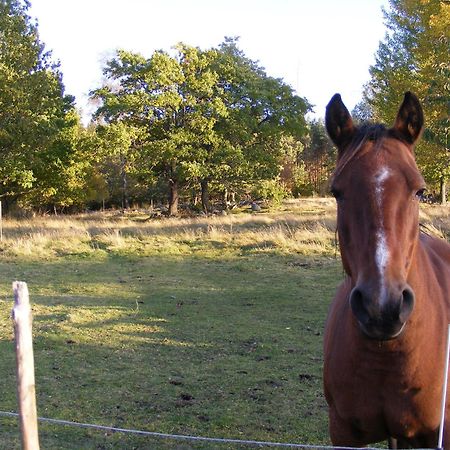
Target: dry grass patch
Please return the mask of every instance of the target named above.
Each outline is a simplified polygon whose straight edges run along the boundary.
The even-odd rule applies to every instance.
[[[4,254],[9,256],[46,257],[74,254],[89,256],[96,252],[137,252],[143,254],[159,253],[188,254],[194,252],[200,247],[208,246],[217,251],[227,246],[236,251],[277,251],[307,254],[324,254],[332,251],[334,239],[334,220],[328,212],[330,206],[328,201],[323,203],[329,208],[323,210],[321,201],[316,212],[312,210],[313,203],[309,203],[307,208],[255,214],[230,214],[226,216],[217,216],[173,219],[167,218],[153,220],[144,214],[134,214],[126,215],[109,213],[103,214],[81,215],[69,217],[42,217],[25,220],[4,220],[4,239],[1,247]]]
[[[420,218],[421,222],[430,233],[439,236],[437,237],[445,238],[450,241],[450,204],[445,206],[439,205],[421,205],[421,211]]]
[[[143,212],[124,214],[115,212],[87,214],[65,217],[38,217],[27,220],[15,220],[9,219],[4,221],[4,239],[0,248],[5,256],[52,257],[64,255],[74,255],[91,256],[95,253],[129,253],[148,254],[161,253],[177,255],[191,254],[208,247],[213,254],[224,252],[267,252],[296,253],[304,255],[318,255],[335,254],[335,203],[333,199],[303,199],[284,202],[280,210],[253,214],[249,213],[231,214],[224,216],[199,217],[174,219],[170,218],[151,219],[148,213]],[[450,206],[421,205],[421,221],[431,233],[450,239]]]

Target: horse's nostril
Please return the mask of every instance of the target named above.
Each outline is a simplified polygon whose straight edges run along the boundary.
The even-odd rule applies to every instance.
[[[402,302],[401,302],[399,318],[402,323],[406,322],[413,310],[415,301],[415,297],[414,293],[408,285],[402,292]]]
[[[352,291],[350,295],[350,303],[353,313],[361,324],[366,324],[369,320],[369,313],[366,306],[365,301],[365,297],[363,293],[359,288],[355,287]]]

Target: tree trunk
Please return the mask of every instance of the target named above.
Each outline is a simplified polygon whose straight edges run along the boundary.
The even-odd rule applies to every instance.
[[[196,206],[197,206],[199,202],[198,191],[195,189],[193,189],[192,192],[192,197],[193,205]]]
[[[228,207],[228,191],[226,187],[224,190],[223,197],[223,201],[224,207],[227,211]]]
[[[170,216],[174,216],[178,214],[178,205],[179,195],[178,191],[179,185],[178,180],[174,179],[170,179],[169,182],[169,208],[168,215]]]
[[[446,198],[447,193],[446,184],[446,180],[444,176],[442,176],[440,180],[440,185],[441,203],[443,205],[445,205],[447,201],[447,196]]]
[[[210,211],[209,195],[208,184],[208,180],[202,180],[201,183],[201,194],[202,208],[205,214],[208,214]]]
[[[122,192],[122,209],[124,210],[129,208],[128,191],[128,183],[126,169],[126,162],[125,158],[121,158],[121,170]]]

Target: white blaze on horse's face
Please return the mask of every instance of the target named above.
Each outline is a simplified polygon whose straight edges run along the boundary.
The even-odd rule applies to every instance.
[[[385,273],[389,260],[390,253],[387,243],[385,227],[382,210],[383,201],[384,185],[391,175],[389,169],[382,167],[376,174],[374,178],[375,184],[375,193],[377,206],[380,219],[376,236],[376,247],[375,260],[380,276],[380,292],[379,296],[381,302],[385,296],[386,287],[385,280]]]

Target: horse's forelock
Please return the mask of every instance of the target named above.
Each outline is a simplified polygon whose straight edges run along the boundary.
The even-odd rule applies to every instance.
[[[333,180],[340,174],[347,164],[361,154],[361,150],[364,148],[364,144],[369,141],[372,142],[380,142],[382,138],[388,134],[388,131],[384,125],[380,124],[364,124],[357,128],[354,136],[348,148],[338,160],[337,163],[336,168],[331,179]]]

